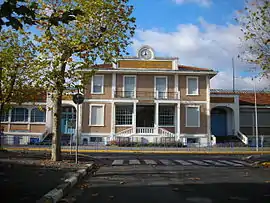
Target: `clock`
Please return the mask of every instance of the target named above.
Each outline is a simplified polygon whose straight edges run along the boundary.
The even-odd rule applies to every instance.
[[[153,53],[151,49],[146,47],[143,47],[143,48],[139,50],[139,54],[138,54],[141,59],[143,59],[148,60],[153,58]]]

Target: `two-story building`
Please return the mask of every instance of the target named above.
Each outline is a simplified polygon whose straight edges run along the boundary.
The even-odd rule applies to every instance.
[[[137,51],[137,56],[120,58],[115,64],[100,64],[85,70],[87,72],[96,69],[96,73],[89,82],[84,91],[84,102],[79,108],[78,127],[81,144],[89,144],[95,142],[105,143],[116,138],[129,139],[133,142],[160,142],[174,140],[185,144],[191,142],[203,146],[220,142],[230,142],[234,139],[245,144],[254,139],[255,134],[268,136],[270,145],[270,94],[266,92],[256,92],[257,100],[253,91],[240,91],[210,90],[210,79],[216,75],[216,71],[209,69],[180,65],[181,61],[176,58],[155,56],[154,50],[148,46],[143,46]],[[20,106],[16,105],[0,119],[5,129],[5,134],[11,136],[21,136],[24,143],[31,138],[45,139],[52,129],[52,115],[50,93],[47,93],[47,97],[38,102],[32,103],[24,103]],[[74,135],[76,126],[76,115],[77,107],[70,96],[64,96],[61,120],[61,128],[63,135]],[[46,111],[41,111],[37,106],[46,108]],[[255,99],[257,107],[255,109]]]
[[[210,90],[209,83],[211,78],[217,74],[214,70],[178,65],[178,58],[162,57],[156,57],[153,49],[147,46],[143,46],[134,57],[125,57],[121,59],[115,64],[104,64],[96,66],[96,73],[92,78],[84,93],[85,97],[85,101],[82,107],[82,115],[81,134],[84,139],[97,139],[102,140],[104,137],[109,140],[115,137],[129,137],[134,141],[143,139],[147,142],[158,142],[162,139],[171,137],[186,143],[188,138],[194,139],[198,139],[202,145],[206,145],[211,137],[210,116]]]

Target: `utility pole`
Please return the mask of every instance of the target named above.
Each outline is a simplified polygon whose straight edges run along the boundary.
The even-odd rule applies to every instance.
[[[256,151],[260,150],[259,149],[259,145],[258,134],[258,121],[257,106],[257,102],[256,87],[256,76],[254,79],[254,96],[255,110],[254,108],[255,112],[255,128],[256,144]]]
[[[233,93],[235,93],[235,68],[234,57],[232,57],[232,75],[233,79],[232,77],[233,85]]]

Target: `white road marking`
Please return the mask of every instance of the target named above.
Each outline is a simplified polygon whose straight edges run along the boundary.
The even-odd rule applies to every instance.
[[[153,160],[144,160],[144,162],[148,165],[156,165],[157,163]]]
[[[203,160],[204,162],[218,166],[226,166],[226,164],[222,163],[212,160]]]
[[[134,160],[129,160],[129,164],[132,165],[140,165],[140,161],[136,159]]]
[[[124,161],[125,160],[114,160],[112,164],[113,166],[118,165],[123,165]]]
[[[251,166],[251,164],[247,162],[239,160],[230,160],[232,161],[246,166]]]
[[[176,164],[170,161],[171,160],[161,159],[163,160],[159,160],[162,164],[167,165],[174,165]]]
[[[182,164],[180,165],[189,166],[193,164],[183,160],[173,160],[176,162]]]
[[[188,160],[188,161],[197,165],[208,166],[209,166],[209,164],[202,161],[196,160]]]
[[[244,165],[235,163],[225,160],[217,160],[220,162],[231,165],[241,167]]]

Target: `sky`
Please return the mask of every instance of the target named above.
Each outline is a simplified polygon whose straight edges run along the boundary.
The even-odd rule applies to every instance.
[[[249,72],[251,65],[243,62],[237,57],[240,52],[240,40],[242,33],[239,26],[235,20],[238,11],[243,9],[245,4],[245,0],[130,0],[130,4],[134,5],[134,12],[133,14],[136,18],[137,30],[133,39],[133,43],[129,48],[131,55],[136,55],[137,50],[143,45],[148,45],[153,48],[157,56],[179,57],[179,64],[208,68],[218,71],[218,75],[211,79],[211,88],[226,89],[232,89],[232,59],[234,59],[235,69],[235,76],[236,89],[253,89],[254,85],[252,78],[255,74]],[[256,85],[258,89],[262,89],[269,88],[269,78],[256,79]]]

